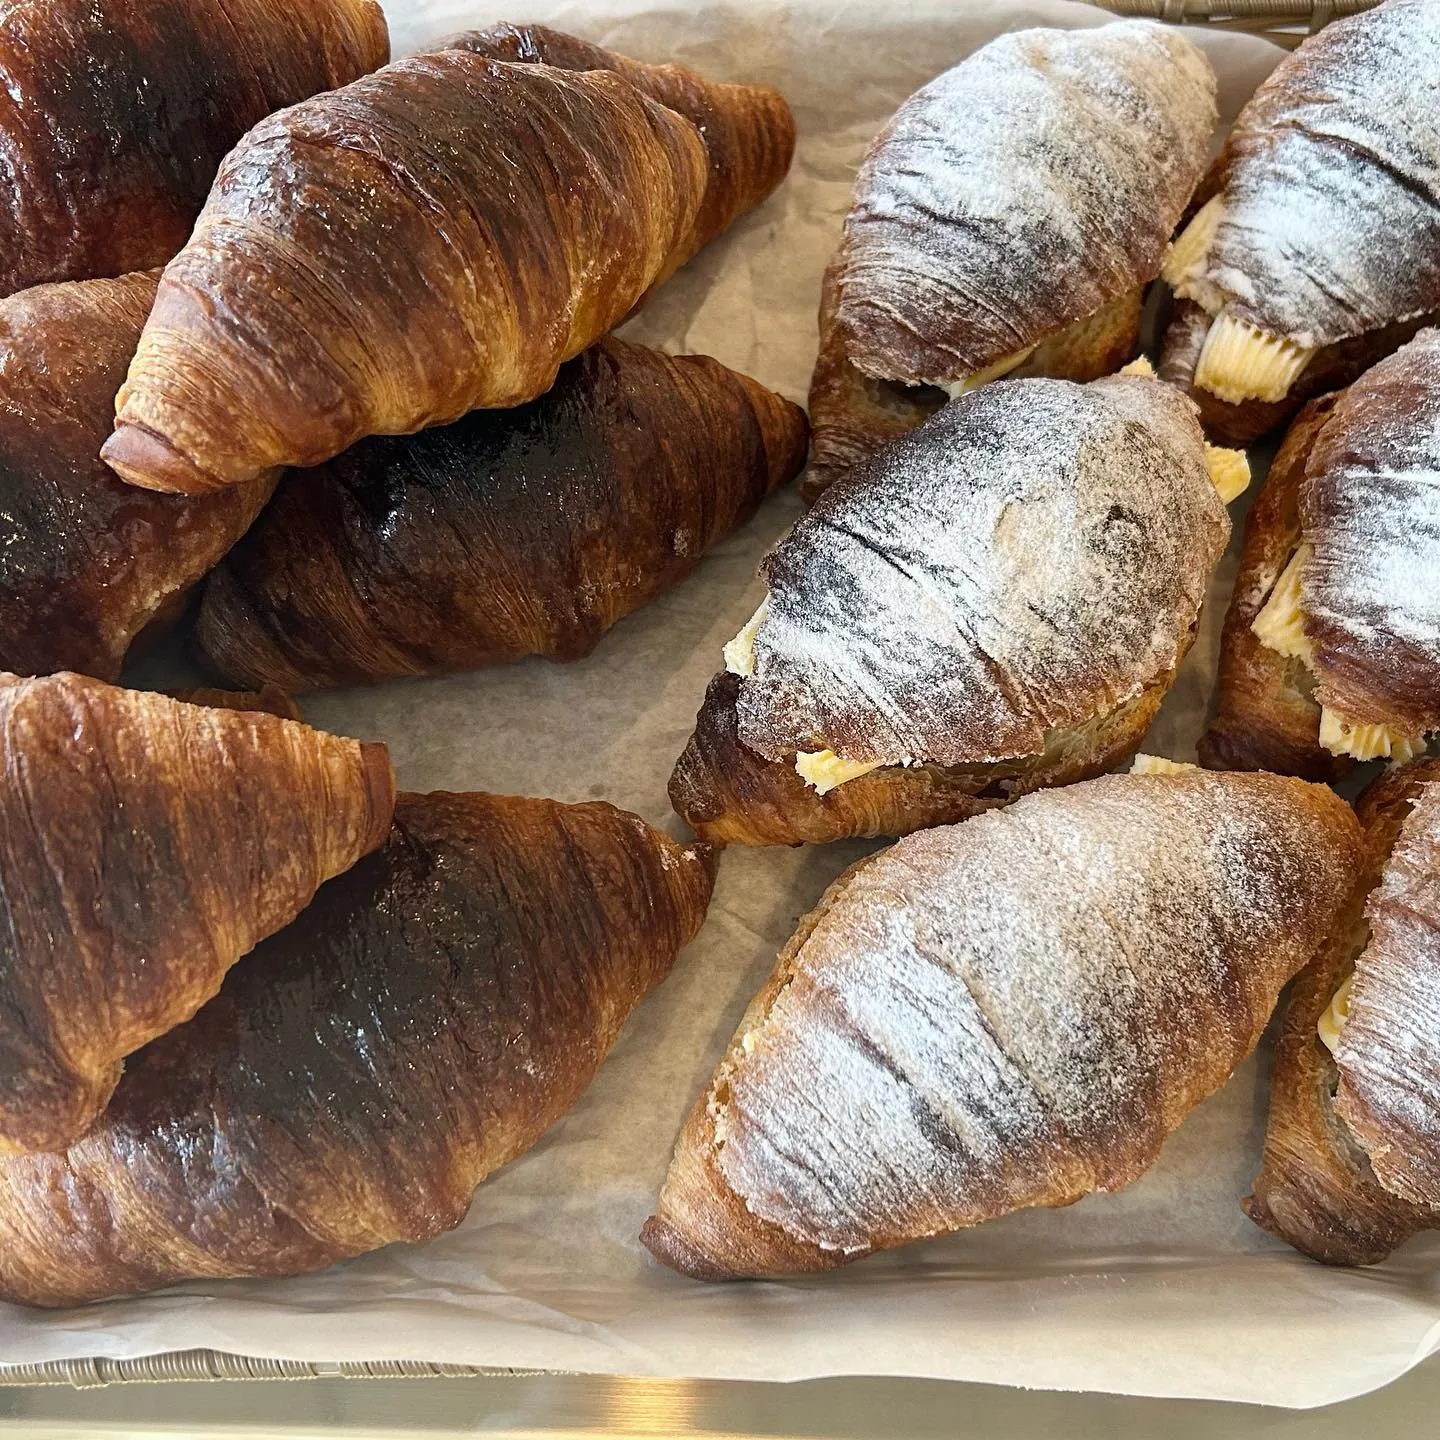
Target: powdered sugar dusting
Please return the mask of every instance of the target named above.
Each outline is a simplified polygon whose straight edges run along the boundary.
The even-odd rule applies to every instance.
[[[1302,604],[1314,639],[1321,700],[1348,715],[1372,721],[1404,720],[1413,734],[1440,727],[1440,331],[1426,330],[1360,379],[1338,403],[1312,450],[1301,498],[1304,536],[1315,552],[1302,577]]]
[[[1157,274],[1166,243],[1200,175],[1215,122],[1214,77],[1204,56],[1177,31],[1148,22],[1130,21],[1080,31],[1029,30],[1001,36],[909,98],[874,145],[860,172],[842,250],[838,318],[851,362],[867,374],[911,384],[942,384],[987,366],[1084,317]]]
[[[1355,1128],[1383,1185],[1406,1200],[1426,1206],[1440,1206],[1440,979],[1440,785],[1432,782],[1421,788],[1368,908],[1372,939],[1357,961],[1348,1022],[1342,1032],[1337,1057],[1342,1080],[1336,1108]]]
[[[1033,1203],[1060,1203],[1134,1180],[1153,1160],[1164,1137],[1254,1046],[1284,982],[1313,953],[1345,891],[1353,853],[1338,836],[1355,830],[1343,802],[1329,796],[1333,825],[1316,812],[1319,789],[1273,776],[1192,772],[1171,776],[1115,776],[1026,797],[1009,809],[905,838],[855,874],[795,958],[795,974],[729,1079],[720,1167],[750,1208],[803,1240],[848,1251],[952,1229]]]
[[[831,488],[765,561],[770,608],[756,636],[754,672],[741,686],[736,710],[742,742],[770,759],[828,747],[847,760],[882,763],[980,763],[1041,752],[1047,729],[1073,727],[1124,702],[1173,667],[1199,611],[1210,572],[1229,536],[1229,521],[1206,470],[1201,432],[1188,400],[1150,378],[1113,377],[1085,386],[1045,378],[998,383],[956,400]]]
[[[1432,0],[1390,0],[1373,10],[1329,25],[1280,63],[1243,111],[1227,144],[1228,166],[1222,213],[1206,271],[1232,315],[1314,349],[1434,309],[1440,299],[1440,8]]]

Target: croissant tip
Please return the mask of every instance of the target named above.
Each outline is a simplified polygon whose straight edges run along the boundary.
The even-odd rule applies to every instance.
[[[116,427],[101,447],[100,458],[126,482],[137,487],[164,493],[198,494],[223,488],[226,482],[200,468],[175,448],[171,442],[148,428],[131,422],[117,420]]]
[[[740,1278],[733,1273],[714,1264],[673,1225],[658,1215],[652,1215],[645,1222],[640,1233],[640,1241],[655,1258],[669,1268],[694,1280],[716,1282]]]

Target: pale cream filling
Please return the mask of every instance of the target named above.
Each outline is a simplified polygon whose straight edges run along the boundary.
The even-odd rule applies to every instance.
[[[1314,674],[1313,644],[1305,630],[1301,598],[1301,583],[1304,570],[1314,552],[1308,543],[1302,543],[1295,551],[1250,627],[1262,645],[1287,658],[1298,659]],[[1330,753],[1364,761],[1385,758],[1396,764],[1404,764],[1425,749],[1425,737],[1406,734],[1386,725],[1357,723],[1328,707],[1322,706],[1319,730],[1319,744]]]
[[[1317,1035],[1333,1056],[1337,1053],[1342,1030],[1349,1019],[1351,993],[1355,977],[1353,972],[1338,988],[1325,1011],[1321,1014],[1317,1022]]]
[[[976,390],[1016,369],[1028,359],[1037,347],[1033,344],[1003,357],[990,365],[970,374],[942,384],[937,387],[944,391],[953,399]]]
[[[1184,762],[1178,762],[1158,756],[1139,752],[1135,757],[1130,770],[1130,774],[1167,776],[1197,770],[1197,765]]]

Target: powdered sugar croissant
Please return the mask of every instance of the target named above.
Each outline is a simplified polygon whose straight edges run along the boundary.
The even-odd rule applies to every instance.
[[[858,176],[843,239],[825,277],[819,354],[809,398],[816,447],[805,491],[811,497],[886,440],[915,426],[951,393],[1008,373],[1091,379],[1117,369],[1137,343],[1142,287],[1157,275],[1167,242],[1202,172],[1215,119],[1215,80],[1205,57],[1177,31],[1147,22],[1125,22],[1079,31],[1025,30],[992,41],[908,99],[871,147]]]
[[[290,108],[255,127],[226,159],[188,244],[168,266],[117,405],[116,427],[103,456],[125,479],[149,488],[195,493],[247,481],[280,466],[319,464],[366,435],[404,433],[456,419],[473,408],[515,406],[546,391],[562,363],[610,330],[684,253],[708,185],[707,151],[695,126],[606,70],[578,73],[450,51],[400,61],[339,90]]]
[[[1376,1264],[1411,1235],[1440,1221],[1440,935],[1440,761],[1427,760],[1392,770],[1372,784],[1356,804],[1365,837],[1364,856],[1349,903],[1333,928],[1330,941],[1297,981],[1288,1005],[1274,1066],[1263,1166],[1244,1208],[1255,1222],[1319,1261],[1338,1264]]]
[[[675,808],[708,840],[756,844],[826,841],[849,835],[901,834],[1003,805],[1028,790],[1100,773],[1134,752],[1191,642],[1208,581],[1230,533],[1225,501],[1249,478],[1242,455],[1207,450],[1188,400],[1151,378],[1128,374],[1083,385],[1038,378],[1003,382],[960,397],[832,487],[761,564],[768,592],[753,620],[726,650],[726,671],[712,683],[669,788]]]
[[[1387,0],[1378,7],[1327,26],[1282,60],[1241,112],[1207,186],[1213,193],[1175,243],[1164,274],[1177,293],[1205,311],[1206,321],[1189,312],[1176,321],[1201,340],[1188,344],[1190,384],[1223,404],[1216,417],[1227,433],[1247,440],[1316,391],[1306,376],[1319,368],[1331,385],[1345,383],[1440,307],[1440,98],[1431,80],[1440,66],[1440,13],[1430,0]],[[1234,410],[1258,403],[1278,410]]]
[[[691,1111],[643,1242],[663,1261],[699,1279],[762,1276],[831,1269],[875,1251],[965,1227],[1029,1206],[1060,1206],[1137,1180],[1187,1113],[1227,1079],[1260,1039],[1283,984],[1317,952],[1344,902],[1361,838],[1348,806],[1327,789],[1268,775],[1211,775],[1193,768],[1171,774],[1111,776],[1025,798],[1008,810],[910,836],[844,873],[800,926],[745,1016],[714,1077]]]
[[[61,1149],[84,1133],[116,1088],[125,1056],[188,1018],[217,991],[227,970],[259,940],[291,921],[322,883],[383,842],[394,802],[393,780],[385,748],[331,736],[267,714],[205,707],[64,673],[39,679],[0,678],[0,1153]]]
[[[1239,576],[1223,636],[1217,713],[1200,751],[1205,764],[1276,769],[1326,779],[1357,759],[1410,759],[1440,725],[1440,333],[1428,329],[1371,369],[1340,396],[1313,402],[1293,424],[1250,517]]]

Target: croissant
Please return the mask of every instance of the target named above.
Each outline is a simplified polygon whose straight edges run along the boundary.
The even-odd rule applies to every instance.
[[[317,469],[292,474],[262,519],[207,583],[196,627],[200,648],[211,666],[235,682],[299,689],[490,665],[533,653],[570,661],[587,654],[609,626],[682,580],[710,547],[749,519],[764,496],[803,467],[807,428],[802,410],[705,356],[678,357],[607,339],[568,364],[548,394],[518,410],[473,412],[458,422],[406,438],[369,438]]]
[[[1167,242],[1204,168],[1216,117],[1214,76],[1204,55],[1175,30],[1147,22],[1124,22],[1081,31],[1028,30],[999,37],[910,97],[873,144],[859,172],[842,241],[826,275],[820,318],[820,351],[809,397],[815,450],[805,488],[809,499],[890,439],[912,428],[952,396],[1007,373],[1089,380],[1111,372],[1130,356],[1138,340],[1142,288],[1159,273]]]
[[[123,379],[155,294],[157,276],[153,274],[40,286],[0,301],[0,669],[27,674],[72,670],[114,681],[136,636],[170,611],[251,524],[273,489],[273,476],[233,487],[222,494],[192,498],[143,493],[124,483],[98,457],[98,449],[112,428],[114,392]]]
[[[762,203],[778,186],[790,168],[795,146],[795,124],[790,108],[779,92],[769,87],[714,83],[679,65],[647,65],[546,26],[501,24],[451,36],[437,48],[464,50],[501,61],[540,63],[571,71],[614,70],[645,95],[692,121],[705,143],[710,168],[706,189],[689,238],[678,254],[677,265],[724,232],[738,216]]]
[[[1440,331],[1426,330],[1339,395],[1310,404],[1288,434],[1250,519],[1240,570],[1223,637],[1217,713],[1200,751],[1204,764],[1284,770],[1320,778],[1335,777],[1356,760],[1411,758],[1440,721]]]
[[[1172,246],[1163,274],[1178,296],[1200,307],[1176,318],[1186,335],[1173,343],[1194,360],[1173,364],[1192,389],[1214,397],[1227,433],[1249,440],[1264,425],[1292,414],[1322,383],[1345,383],[1440,310],[1440,102],[1431,80],[1440,64],[1440,15],[1429,0],[1388,0],[1376,8],[1326,27],[1281,61],[1240,113],[1207,187],[1213,192]]]
[[[1437,1012],[1431,970],[1440,918],[1435,902],[1435,877],[1440,871],[1440,836],[1437,831],[1440,761],[1424,760],[1385,772],[1356,802],[1365,843],[1350,897],[1326,944],[1293,986],[1276,1050],[1262,1169],[1243,1208],[1254,1222],[1317,1260],[1335,1264],[1376,1264],[1412,1235],[1435,1224],[1436,1084]],[[1417,1189],[1397,1144],[1409,1150],[1425,1182]]]
[[[1027,791],[1099,774],[1135,751],[1191,643],[1208,582],[1230,534],[1225,502],[1249,480],[1243,455],[1207,450],[1188,401],[1152,378],[1127,374],[1082,385],[1042,378],[1007,381],[960,397],[835,484],[761,564],[768,593],[752,621],[726,649],[726,672],[713,681],[669,787],[673,806],[706,840],[760,845],[903,833],[1000,806]]]
[[[282,719],[303,722],[303,716],[297,704],[286,692],[273,685],[264,685],[257,691],[237,691],[206,687],[173,690],[165,692],[174,699],[215,709],[231,709],[243,711],[257,711],[274,715]]]
[[[516,406],[548,390],[561,364],[612,328],[684,252],[706,189],[707,153],[696,127],[608,71],[577,73],[449,51],[405,60],[273,116],[254,128],[224,162],[189,242],[168,266],[117,405],[116,428],[101,453],[124,478],[147,488],[196,493],[254,479],[280,465],[317,465],[366,435],[405,433],[458,418],[473,408]]]
[[[1065,1206],[1096,1190],[1116,1191],[1145,1173],[1169,1133],[1254,1049],[1286,980],[1315,954],[1342,904],[1361,838],[1350,809],[1329,790],[1270,775],[1214,775],[1185,766],[1180,773],[1108,776],[1026,797],[1008,810],[911,835],[846,871],[799,926],[685,1124],[655,1212],[640,1237],[658,1258],[693,1277],[710,1280],[833,1269],[875,1251],[978,1224],[1027,1206]]]
[[[182,247],[223,157],[249,127],[280,107],[348,82],[387,62],[389,47],[384,14],[374,0],[308,0],[302,5],[273,0],[11,0],[0,17],[0,142],[4,149],[7,202],[0,220],[0,296],[45,282],[120,275],[162,264]]]
[[[56,1306],[155,1288],[183,1279],[302,1273],[398,1241],[423,1241],[459,1224],[481,1179],[526,1151],[583,1091],[634,1008],[701,926],[712,885],[709,859],[611,806],[472,795],[401,796],[386,846],[322,889],[293,925],[262,944],[196,1017],[135,1055],[107,1112],[67,1153],[0,1160],[0,1294],[23,1303]]]
[[[192,1015],[218,988],[227,969],[260,939],[291,921],[322,883],[383,842],[393,804],[393,780],[384,747],[340,739],[268,715],[205,708],[67,673],[40,679],[0,678],[0,1023],[0,1154],[64,1148],[84,1133],[117,1086],[124,1057]]]

